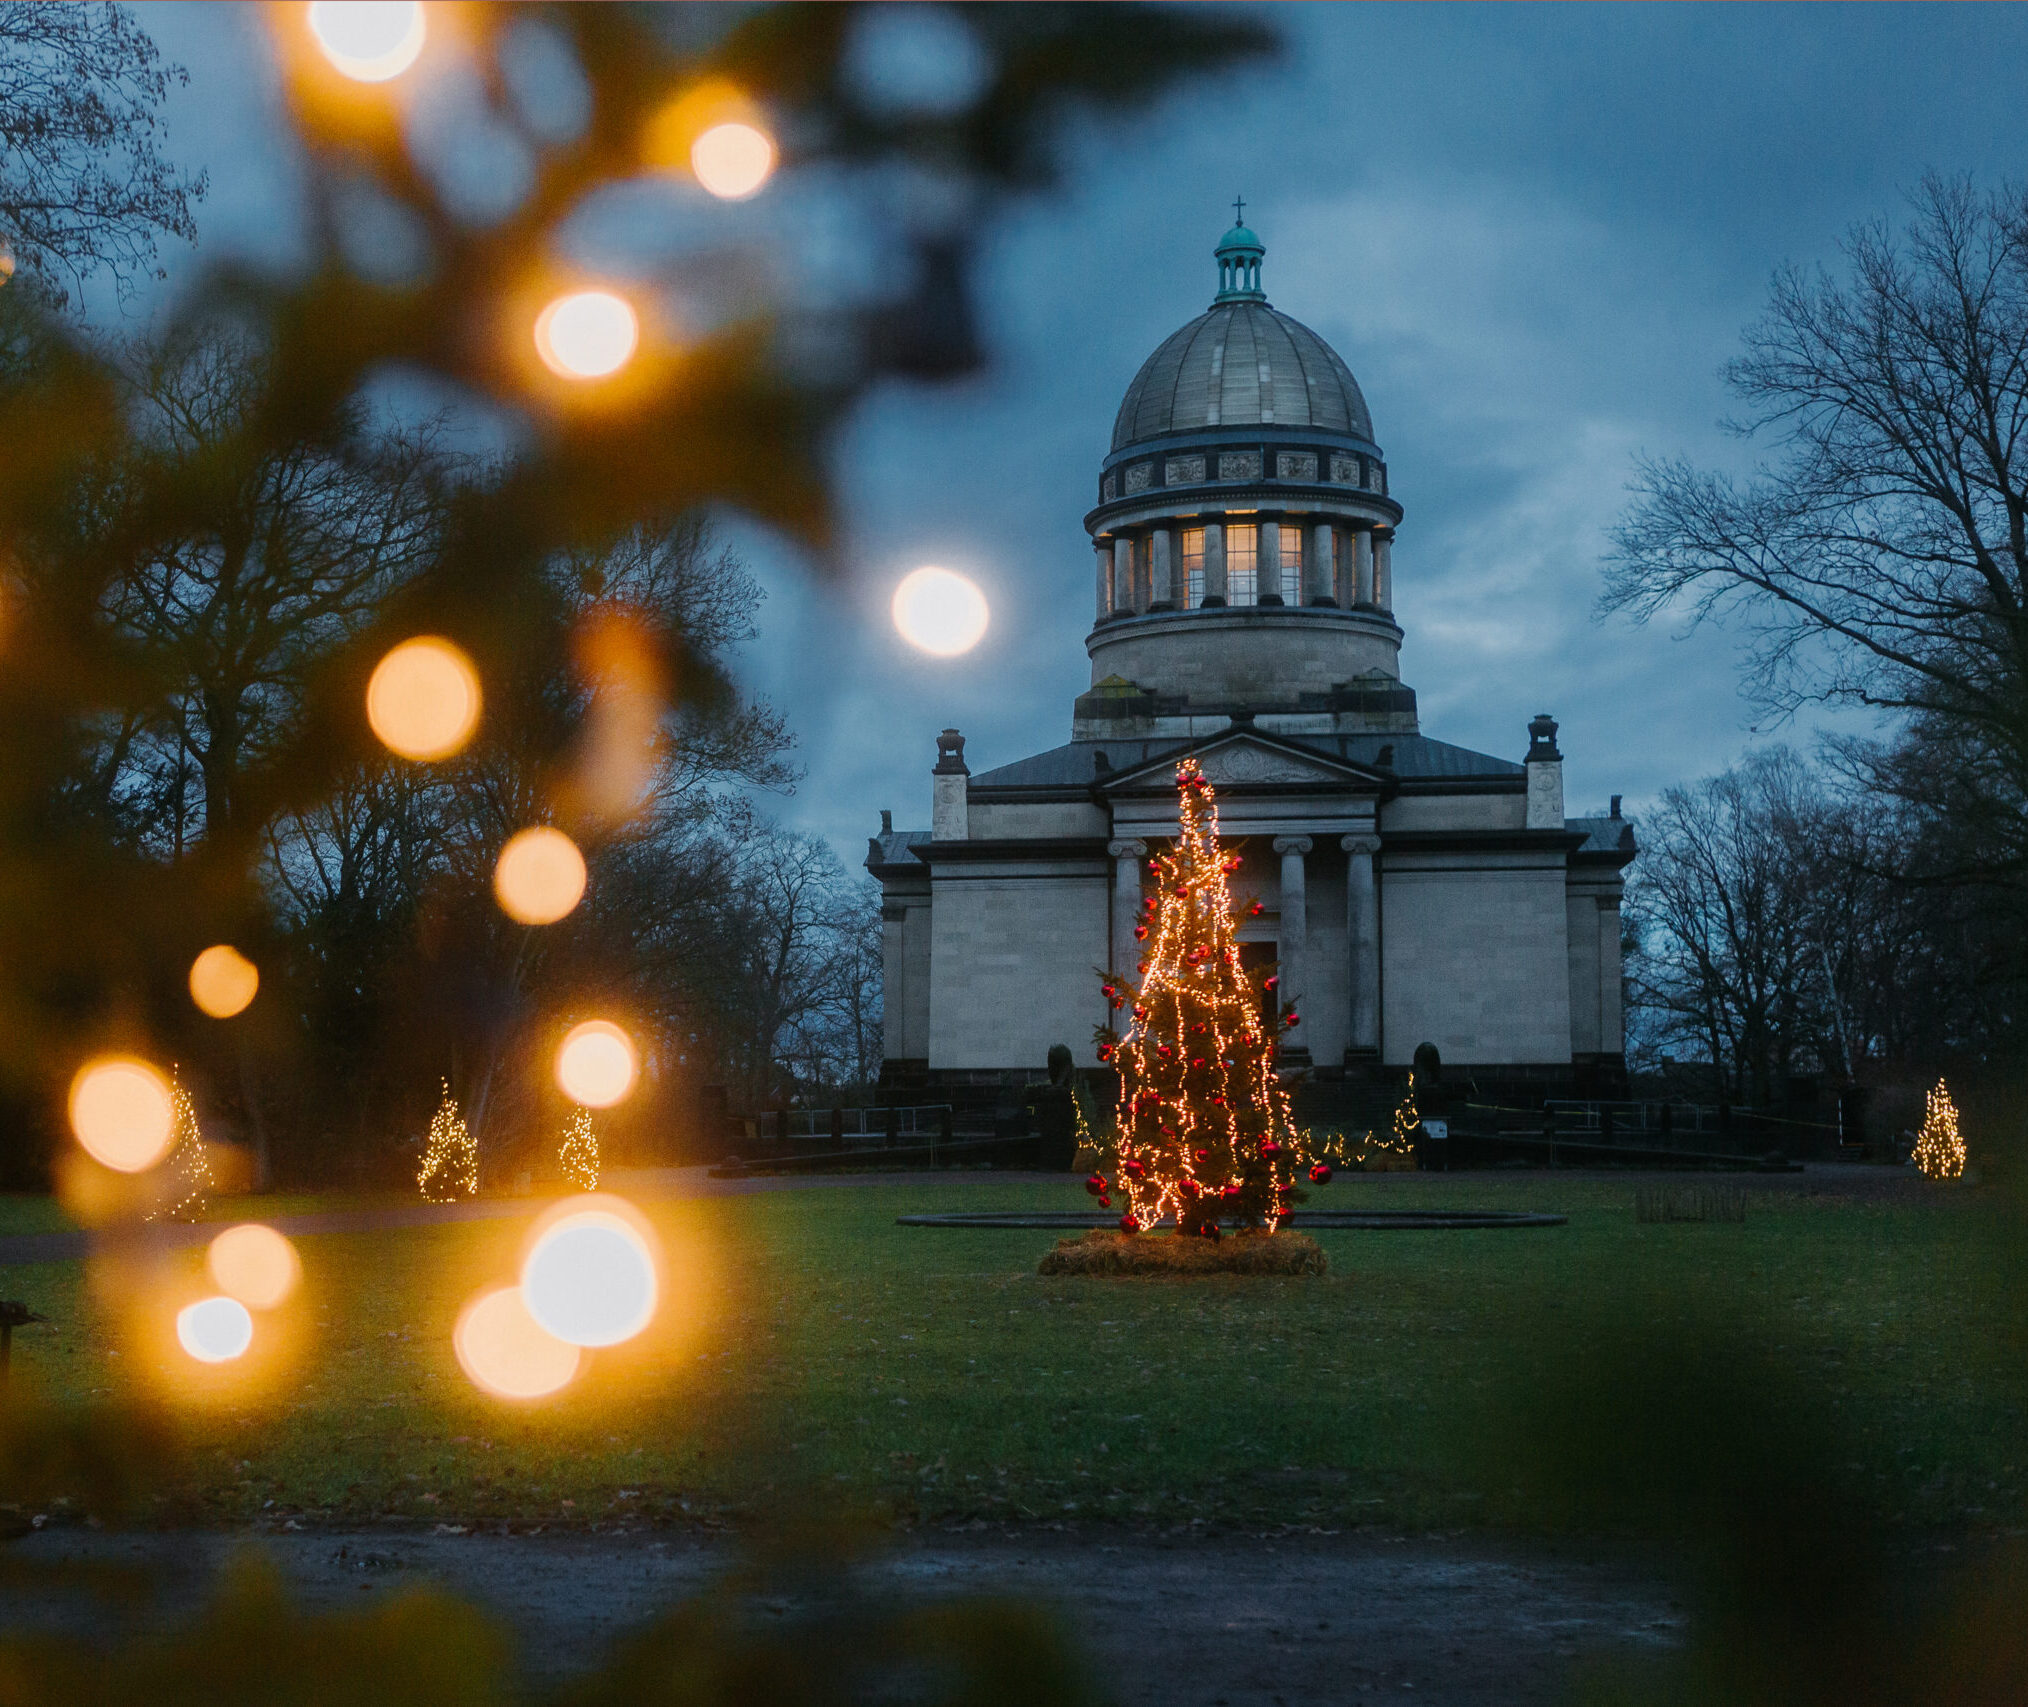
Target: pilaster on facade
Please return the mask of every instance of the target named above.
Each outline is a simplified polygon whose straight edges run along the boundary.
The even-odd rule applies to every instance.
[[[1111,908],[1111,971],[1122,976],[1137,964],[1136,939],[1133,933],[1142,912],[1142,867],[1148,853],[1148,845],[1144,840],[1128,838],[1108,841],[1107,852],[1114,862]]]

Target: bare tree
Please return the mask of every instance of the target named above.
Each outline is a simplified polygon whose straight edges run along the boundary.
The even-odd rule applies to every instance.
[[[1638,950],[1628,957],[1630,1030],[1650,1055],[1665,1049],[1711,1063],[1732,1100],[1770,1101],[1787,1073],[1824,1071],[1846,1082],[1876,1078],[1883,1069],[1934,1070],[1952,1062],[2004,1057],[2017,1030],[2024,979],[2018,922],[1963,887],[1913,882],[1895,876],[1952,856],[1928,846],[1936,828],[1922,813],[1846,789],[1788,749],[1773,747],[1696,786],[1671,790],[1643,822],[1644,858],[1629,887],[1627,916]]]
[[[1787,830],[1796,820],[1808,778],[1794,754],[1776,749],[1695,787],[1671,789],[1642,824],[1644,854],[1638,882],[1630,887],[1629,906],[1642,944],[1634,998],[1656,1020],[1659,1036],[1680,1042],[1719,1070],[1734,1101],[1769,1102],[1812,1039],[1805,1011],[1817,972],[1806,920],[1805,896]]]
[[[311,676],[427,561],[441,525],[450,470],[428,430],[374,429],[355,408],[326,443],[257,449],[244,428],[262,400],[262,356],[229,333],[209,332],[193,340],[138,348],[130,358],[131,402],[148,429],[147,455],[171,465],[174,478],[207,485],[215,499],[205,526],[163,537],[109,587],[106,612],[165,690],[157,720],[130,749],[133,783],[154,801],[170,851],[236,825],[249,772],[296,729]],[[125,471],[114,469],[102,491],[85,500],[115,537],[124,523]]]
[[[1781,710],[1813,698],[1871,706],[1895,718],[1914,744],[1947,746],[1955,756],[1951,803],[1960,823],[1956,867],[1932,875],[2015,879],[2028,872],[2028,203],[2019,189],[1981,196],[1968,181],[1928,178],[1915,195],[1913,222],[1898,236],[1879,223],[1857,229],[1845,244],[1846,278],[1789,269],[1776,276],[1771,304],[1726,376],[1748,411],[1735,430],[1770,444],[1772,457],[1745,480],[1699,470],[1677,460],[1643,463],[1634,506],[1617,531],[1603,604],[1641,619],[1687,607],[1695,622],[1733,613],[1751,625],[1755,684]],[[1900,762],[1901,745],[1849,743],[1846,759],[1874,789],[1922,803],[1931,779]]]
[[[163,234],[196,241],[191,205],[206,193],[206,176],[188,179],[161,158],[156,147],[161,125],[157,110],[171,88],[188,82],[182,66],[163,64],[153,43],[125,7],[107,4],[73,4],[66,0],[5,0],[0,5],[0,249],[59,302],[97,271],[111,272],[123,301],[131,297],[138,277],[161,276],[156,247]]]

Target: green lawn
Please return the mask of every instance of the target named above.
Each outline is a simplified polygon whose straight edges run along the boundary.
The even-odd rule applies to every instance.
[[[1613,1354],[1615,1326],[1630,1323],[1662,1345],[1688,1321],[1718,1319],[1770,1354],[1835,1422],[1834,1468],[1896,1520],[2007,1524],[2019,1514],[2028,1394],[2010,1293],[1988,1261],[2000,1211],[1967,1193],[1894,1207],[1756,1192],[1745,1224],[1637,1225],[1631,1182],[1483,1175],[1335,1182],[1330,1207],[1451,1205],[1567,1210],[1563,1229],[1458,1233],[1320,1233],[1333,1269],[1326,1280],[1044,1281],[1032,1269],[1054,1234],[899,1229],[902,1211],[1084,1204],[1078,1188],[959,1178],[928,1187],[855,1186],[651,1206],[672,1257],[669,1306],[649,1336],[599,1357],[570,1394],[537,1407],[502,1405],[470,1390],[448,1344],[457,1308],[478,1284],[511,1275],[524,1224],[513,1220],[300,1240],[307,1286],[257,1368],[204,1372],[164,1349],[160,1328],[115,1320],[119,1301],[169,1298],[173,1276],[115,1275],[90,1288],[79,1263],[0,1270],[0,1286],[58,1322],[16,1337],[16,1374],[60,1396],[171,1393],[189,1445],[163,1515],[397,1515],[448,1522],[572,1523],[624,1515],[732,1518],[834,1509],[940,1520],[1439,1526],[1531,1520],[1497,1450],[1507,1406],[1545,1358]],[[202,1253],[190,1251],[174,1274],[193,1277]]]

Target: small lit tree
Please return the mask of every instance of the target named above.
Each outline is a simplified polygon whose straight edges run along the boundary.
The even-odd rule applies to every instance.
[[[1928,1096],[1926,1113],[1913,1153],[1914,1164],[1929,1178],[1939,1180],[1955,1179],[1963,1176],[1967,1158],[1966,1146],[1959,1129],[1958,1114],[1943,1080],[1939,1080]]]
[[[214,1183],[194,1104],[188,1090],[176,1078],[171,1085],[172,1139],[167,1168],[168,1202],[163,1208],[150,1212],[146,1218],[153,1220],[165,1215],[172,1220],[194,1222],[202,1219]]]
[[[430,1203],[445,1203],[476,1195],[478,1179],[477,1146],[445,1081],[443,1085],[442,1100],[429,1125],[418,1183],[422,1196]]]
[[[560,1168],[566,1179],[579,1189],[588,1192],[597,1190],[600,1176],[600,1151],[589,1109],[581,1105],[576,1110],[562,1138],[559,1153]]]
[[[1121,1230],[1135,1233],[1173,1214],[1180,1232],[1216,1237],[1221,1218],[1274,1229],[1301,1197],[1296,1184],[1306,1160],[1275,1065],[1277,1038],[1300,1021],[1291,1007],[1276,1005],[1274,975],[1256,989],[1241,966],[1235,909],[1226,878],[1240,863],[1220,846],[1214,792],[1193,759],[1178,767],[1179,837],[1174,851],[1147,862],[1157,884],[1134,934],[1149,946],[1137,989],[1118,972],[1106,975],[1103,988],[1112,1009],[1130,1011],[1124,1036],[1111,1024],[1098,1028],[1098,1056],[1118,1064],[1120,1088],[1110,1173],[1093,1174],[1086,1186],[1108,1208],[1116,1191],[1125,1199]],[[1316,1184],[1330,1178],[1329,1165],[1318,1163],[1309,1172]]]

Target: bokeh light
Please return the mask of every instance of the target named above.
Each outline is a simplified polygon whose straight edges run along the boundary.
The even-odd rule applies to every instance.
[[[697,180],[712,196],[728,200],[746,199],[759,191],[773,173],[777,157],[776,145],[766,131],[746,121],[719,122],[702,132],[690,146],[690,163]]]
[[[453,1346],[460,1365],[477,1387],[498,1397],[521,1399],[541,1397],[559,1391],[576,1375],[583,1355],[579,1348],[555,1338],[533,1318],[518,1286],[503,1286],[481,1293],[464,1309],[454,1329]]]
[[[233,1297],[212,1296],[183,1308],[176,1317],[177,1341],[192,1358],[205,1363],[224,1363],[244,1355],[253,1341],[253,1321],[245,1305]]]
[[[253,1309],[274,1309],[288,1299],[301,1279],[301,1261],[291,1241],[275,1229],[258,1223],[245,1223],[227,1229],[212,1240],[207,1253],[207,1268],[215,1284],[228,1296]]]
[[[566,1095],[581,1104],[596,1108],[608,1107],[623,1101],[633,1088],[638,1072],[638,1059],[631,1039],[622,1028],[606,1020],[589,1020],[570,1030],[559,1048],[556,1060],[556,1079]]]
[[[143,1171],[162,1158],[173,1139],[174,1111],[170,1084],[150,1063],[131,1057],[105,1057],[87,1064],[75,1077],[70,1090],[68,1110],[73,1132],[87,1153],[107,1167],[127,1173]]]
[[[224,1019],[238,1015],[251,1004],[258,990],[259,974],[256,965],[229,944],[216,944],[202,951],[191,964],[188,981],[192,999],[201,1011],[213,1018]]]
[[[389,651],[373,672],[367,691],[368,721],[377,737],[400,757],[433,761],[452,755],[467,743],[478,723],[483,703],[477,670],[461,649],[439,636],[422,636],[401,643]]]
[[[421,53],[428,32],[424,7],[418,0],[315,0],[308,6],[308,26],[325,56],[336,69],[354,81],[379,82],[390,80],[410,68]]]
[[[581,1207],[569,1207],[538,1233],[524,1262],[520,1289],[528,1311],[543,1329],[565,1343],[587,1347],[613,1346],[638,1335],[653,1318],[660,1294],[655,1256],[641,1228],[616,1206],[607,1208],[591,1198]]]
[[[972,649],[987,631],[989,612],[986,600],[977,585],[964,576],[940,567],[924,566],[905,576],[892,597],[892,617],[901,635],[918,648],[937,656],[956,656]]]
[[[514,921],[527,925],[544,925],[558,921],[573,911],[585,892],[587,877],[585,860],[571,837],[553,827],[539,826],[520,831],[505,843],[496,865],[494,884],[497,902]]]
[[[585,290],[558,297],[541,310],[534,327],[534,343],[544,364],[560,376],[573,380],[606,377],[628,363],[639,342],[639,320],[627,300],[605,290]]]

